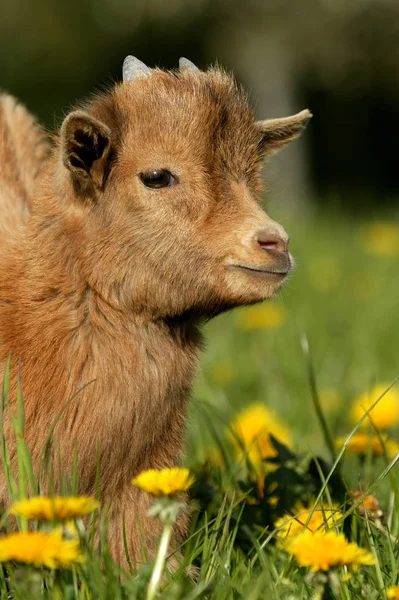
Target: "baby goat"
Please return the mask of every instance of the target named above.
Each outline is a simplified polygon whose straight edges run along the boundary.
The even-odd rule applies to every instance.
[[[146,515],[151,499],[130,484],[133,477],[144,469],[176,466],[181,457],[187,402],[197,369],[201,344],[200,322],[236,306],[259,302],[278,293],[292,267],[286,231],[262,211],[260,167],[263,156],[271,155],[302,133],[311,116],[308,110],[287,118],[256,121],[243,92],[226,73],[216,67],[203,72],[183,58],[177,71],[150,69],[131,56],[124,63],[124,81],[66,116],[49,156],[40,130],[28,113],[8,96],[0,96],[0,207],[2,226],[0,246],[0,368],[12,353],[11,404],[15,403],[17,362],[21,361],[26,414],[26,440],[37,472],[43,447],[53,421],[71,397],[81,390],[66,408],[54,431],[52,478],[60,485],[60,462],[65,473],[71,472],[77,446],[80,493],[95,494],[98,464],[101,498],[110,503],[109,540],[115,559],[123,560],[123,526],[132,560],[137,563],[142,557],[142,533],[150,556],[154,552],[160,527]],[[10,421],[6,419],[5,430],[13,463],[16,467],[16,453]],[[173,548],[177,547],[187,525],[184,518],[175,529]],[[9,503],[4,477],[0,481],[0,502]]]

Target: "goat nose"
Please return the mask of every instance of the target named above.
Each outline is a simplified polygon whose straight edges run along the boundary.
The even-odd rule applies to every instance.
[[[267,251],[273,251],[281,253],[287,252],[288,242],[289,244],[289,238],[287,234],[281,234],[276,232],[275,230],[264,229],[258,232],[257,239],[259,246],[263,249]]]

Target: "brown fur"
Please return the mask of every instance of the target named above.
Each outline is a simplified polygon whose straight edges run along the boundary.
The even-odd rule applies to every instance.
[[[290,269],[286,232],[264,213],[260,205],[260,165],[262,156],[271,153],[301,133],[311,115],[307,112],[282,121],[256,123],[245,97],[228,76],[216,68],[202,73],[153,71],[152,76],[121,84],[67,116],[37,186],[37,175],[42,165],[41,135],[25,111],[6,96],[0,103],[0,212],[10,236],[0,260],[0,369],[11,351],[14,375],[18,358],[22,360],[22,380],[26,409],[26,439],[37,471],[45,438],[56,416],[72,395],[93,380],[68,406],[54,432],[64,469],[71,472],[75,443],[79,454],[80,493],[95,494],[97,455],[100,463],[100,490],[102,499],[110,501],[109,538],[115,558],[123,558],[122,524],[123,514],[131,559],[136,562],[143,556],[138,524],[140,520],[150,556],[156,545],[159,529],[146,514],[151,499],[131,485],[131,478],[144,469],[170,467],[181,459],[187,400],[198,365],[201,337],[199,326],[202,320],[238,305],[257,302],[275,295],[286,277],[264,271]],[[177,185],[157,190],[146,188],[137,174],[157,169],[167,169],[176,176]],[[5,425],[14,467],[16,460],[9,421]],[[183,518],[173,539],[176,548],[187,525]],[[0,500],[8,503],[5,481],[1,481]],[[260,247],[259,235],[271,239],[270,246]],[[13,376],[11,396],[15,402],[16,380]],[[33,214],[26,218],[31,203]],[[55,481],[59,474],[54,466]]]
[[[1,209],[0,228],[0,246],[5,243],[5,237],[16,229],[20,224],[24,223],[29,212],[37,180],[48,153],[48,148],[41,130],[36,124],[32,116],[10,96],[3,94],[0,98],[0,183],[0,205]]]

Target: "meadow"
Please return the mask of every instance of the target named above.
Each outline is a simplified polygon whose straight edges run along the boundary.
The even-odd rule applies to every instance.
[[[29,505],[14,506],[22,538],[0,539],[0,598],[140,599],[289,600],[310,598],[373,599],[399,598],[399,491],[396,462],[399,450],[399,388],[395,381],[399,374],[396,328],[399,286],[395,277],[399,254],[399,228],[389,215],[367,220],[327,212],[304,221],[281,219],[291,236],[291,246],[298,268],[279,297],[272,302],[223,314],[205,327],[206,349],[190,408],[184,464],[191,476],[172,474],[168,489],[150,478],[146,484],[154,496],[154,512],[166,524],[154,565],[144,559],[141,568],[123,571],[113,563],[106,545],[106,507],[76,499],[58,513],[54,501],[37,509],[33,524],[34,532],[54,536],[46,554],[43,540],[33,542],[28,530]],[[168,533],[180,508],[179,492],[190,487],[191,532],[182,546],[178,571],[172,574],[164,564],[168,553]],[[23,398],[14,424],[20,440],[19,474],[10,474],[4,440],[2,446],[3,467],[15,500],[24,500],[27,490],[35,484],[23,438]],[[3,410],[7,410],[7,372],[3,389]],[[100,530],[100,549],[94,543],[94,530]],[[7,528],[10,516],[5,512],[0,525]],[[68,492],[76,493],[77,474]]]

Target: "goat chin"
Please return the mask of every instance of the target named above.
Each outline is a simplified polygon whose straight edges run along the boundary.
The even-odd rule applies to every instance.
[[[274,295],[283,284],[290,269],[287,233],[261,209],[260,157],[273,153],[300,134],[311,115],[306,111],[285,119],[255,122],[245,95],[225,73],[214,67],[203,73],[186,67],[176,73],[141,68],[141,76],[130,78],[134,60],[125,69],[130,79],[67,114],[50,152],[43,133],[30,115],[9,96],[0,96],[0,206],[2,230],[0,246],[0,368],[11,352],[10,405],[15,405],[17,393],[17,366],[21,360],[26,417],[26,439],[37,475],[45,440],[60,410],[65,409],[55,428],[49,470],[55,490],[73,468],[73,457],[77,446],[80,493],[95,494],[99,467],[101,500],[109,502],[109,539],[114,558],[124,562],[124,531],[132,563],[142,560],[142,538],[149,556],[155,551],[161,524],[146,517],[150,502],[148,495],[131,486],[131,479],[143,469],[173,467],[182,457],[186,408],[202,345],[200,322],[234,306],[256,302]],[[18,464],[11,420],[5,415],[5,433],[13,469]],[[184,514],[174,529],[171,552],[177,549],[189,523]],[[0,500],[5,506],[10,502],[4,478],[0,478]],[[243,268],[225,268],[232,261],[239,261]],[[262,265],[262,270],[250,270],[250,265]]]

